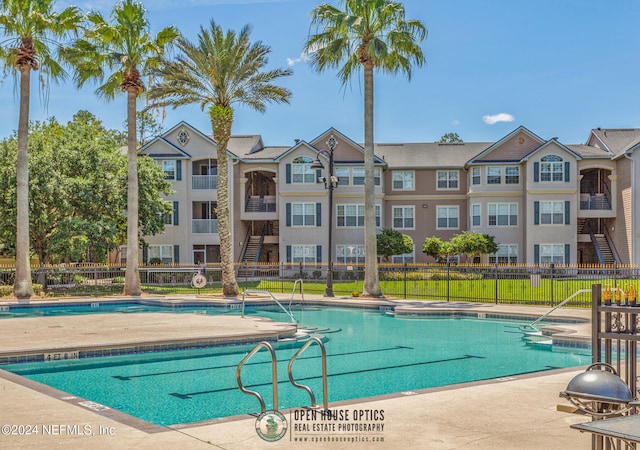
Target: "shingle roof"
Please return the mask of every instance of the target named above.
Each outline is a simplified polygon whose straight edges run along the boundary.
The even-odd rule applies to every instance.
[[[282,154],[291,148],[287,146],[268,146],[270,147],[265,147],[261,150],[250,153],[243,154],[239,155],[242,159],[247,160],[274,160]]]
[[[481,142],[474,142],[472,143],[456,143],[452,144],[430,143],[412,143],[376,144],[374,148],[375,155],[385,160],[390,166],[395,168],[412,167],[462,167],[473,157],[491,145],[491,143]]]
[[[569,144],[570,145],[566,145],[570,150],[584,158],[596,158],[600,157],[605,158],[611,158],[612,154],[607,151],[593,146]]]
[[[599,128],[591,130],[613,153],[615,155],[619,155],[630,149],[632,147],[640,143],[640,129],[604,129]]]

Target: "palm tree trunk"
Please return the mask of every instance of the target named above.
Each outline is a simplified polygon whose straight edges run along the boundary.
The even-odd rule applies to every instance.
[[[382,296],[379,280],[377,261],[376,225],[375,216],[375,195],[374,172],[374,122],[373,118],[374,96],[373,63],[364,63],[364,156],[365,178],[364,188],[365,194],[364,205],[365,256],[364,295],[378,297]]]
[[[231,108],[213,107],[210,112],[214,137],[217,147],[218,182],[217,197],[217,208],[218,230],[220,245],[223,296],[228,297],[238,297],[239,290],[236,279],[235,273],[230,225],[228,170],[228,158],[226,150],[230,135],[233,116]]]
[[[29,199],[28,145],[29,108],[30,102],[30,81],[31,67],[25,65],[20,68],[20,107],[18,131],[18,147],[16,171],[17,216],[16,243],[16,270],[14,286],[14,295],[19,299],[29,299],[33,294],[30,265],[30,248]]]
[[[138,91],[134,88],[127,89],[127,130],[128,136],[127,145],[128,167],[127,222],[127,240],[125,281],[123,295],[140,296],[141,294],[139,271],[139,248],[138,225],[138,186],[137,153],[136,124],[136,103]]]

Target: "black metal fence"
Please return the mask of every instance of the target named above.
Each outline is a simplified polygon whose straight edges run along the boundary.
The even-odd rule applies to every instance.
[[[383,296],[391,298],[503,303],[553,306],[582,290],[589,290],[593,282],[618,289],[612,291],[621,296],[620,301],[625,302],[625,292],[639,291],[640,269],[636,266],[567,266],[541,265],[529,266],[499,265],[379,264],[379,275]],[[62,265],[32,268],[33,282],[39,284],[48,296],[77,295],[102,295],[122,292],[126,267],[97,265]],[[240,290],[259,289],[291,294],[296,280],[303,280],[304,292],[310,294],[323,294],[326,286],[327,265],[275,263],[253,265],[237,264],[235,268]],[[139,268],[141,282],[146,293],[189,294],[221,291],[221,267],[215,263],[200,267],[191,265],[167,265],[143,266]],[[333,264],[333,291],[336,296],[357,296],[363,292],[364,265]],[[0,268],[0,288],[10,291],[15,275],[14,267]],[[567,304],[571,306],[590,307],[590,293],[576,294]],[[192,286],[193,275],[200,272],[206,276],[206,286],[199,289]]]

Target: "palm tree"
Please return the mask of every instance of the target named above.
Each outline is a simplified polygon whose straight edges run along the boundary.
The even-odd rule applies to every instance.
[[[271,49],[259,41],[252,44],[250,40],[251,27],[247,25],[237,34],[230,29],[225,33],[212,19],[208,30],[201,26],[197,43],[193,43],[184,38],[179,38],[177,46],[181,53],[175,61],[167,61],[154,73],[160,81],[151,87],[148,95],[151,107],[179,106],[195,103],[199,104],[204,112],[206,107],[212,124],[213,136],[217,146],[218,188],[217,209],[222,275],[223,294],[229,297],[239,295],[234,269],[230,226],[227,146],[231,133],[234,111],[232,105],[241,104],[263,113],[268,102],[288,103],[291,95],[289,90],[272,84],[273,80],[290,75],[291,71],[282,69],[264,70]]]
[[[312,11],[312,24],[316,29],[316,34],[310,35],[305,45],[305,51],[309,55],[311,66],[319,72],[329,68],[337,68],[341,65],[338,76],[344,86],[360,68],[364,70],[364,108],[365,224],[365,271],[364,290],[367,295],[378,297],[382,296],[377,267],[374,171],[374,124],[373,119],[374,85],[373,70],[394,74],[402,71],[410,81],[412,66],[422,66],[426,60],[419,44],[426,38],[427,30],[419,20],[405,20],[405,10],[402,3],[391,0],[341,0],[341,8],[325,3],[321,4]]]
[[[19,74],[20,86],[20,99],[18,131],[18,152],[16,170],[17,179],[16,268],[14,287],[14,295],[19,299],[29,299],[33,294],[30,265],[28,142],[31,71],[41,69],[41,80],[58,80],[65,77],[65,72],[55,55],[62,45],[62,41],[77,31],[82,18],[77,7],[69,7],[60,12],[53,11],[55,0],[0,0],[0,60],[6,69],[13,69]]]
[[[145,86],[142,77],[161,60],[167,49],[180,35],[175,27],[165,27],[152,37],[143,4],[129,0],[124,0],[114,6],[109,23],[99,12],[89,12],[87,19],[90,25],[82,38],[76,41],[65,53],[66,57],[76,67],[75,78],[79,88],[89,80],[95,80],[102,84],[97,88],[97,95],[107,100],[112,100],[121,92],[127,93],[127,143],[128,167],[127,232],[127,246],[124,294],[137,296],[141,294],[139,274],[138,194],[136,118],[136,109],[137,97],[144,92]]]

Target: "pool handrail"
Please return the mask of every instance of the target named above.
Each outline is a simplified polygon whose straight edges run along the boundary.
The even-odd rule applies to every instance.
[[[242,306],[241,317],[244,318],[245,302],[245,294],[250,293],[265,293],[270,295],[271,297],[290,318],[292,323],[298,323],[298,322],[293,315],[290,310],[288,311],[278,300],[270,291],[266,290],[244,290],[242,293]]]
[[[562,306],[571,300],[575,297],[582,293],[591,292],[591,289],[580,289],[554,307],[534,321],[531,324],[523,326],[531,329],[535,329],[534,326],[536,324],[548,316],[554,311]]]
[[[257,392],[245,388],[241,380],[241,370],[243,366],[250,358],[264,347],[269,351],[271,356],[272,372],[273,409],[274,411],[278,411],[278,392],[277,365],[275,351],[269,342],[265,341],[261,341],[244,357],[238,365],[236,371],[236,379],[239,389],[246,394],[255,396],[260,403],[261,409],[261,413],[265,413],[266,409],[265,403],[261,395]]]
[[[322,358],[322,370],[323,392],[323,406],[326,411],[328,408],[328,390],[327,367],[326,350],[324,345],[320,338],[312,336],[305,343],[291,358],[288,365],[288,376],[291,383],[294,387],[305,390],[310,395],[311,401],[311,408],[317,408],[316,400],[312,390],[308,386],[297,383],[294,378],[292,372],[292,367],[294,362],[311,344],[316,343],[320,347]]]
[[[289,304],[289,309],[291,312],[291,305],[294,298],[296,287],[298,285],[298,281],[300,284],[300,288],[301,298],[304,303],[303,279],[295,279],[292,291],[292,295]]]

